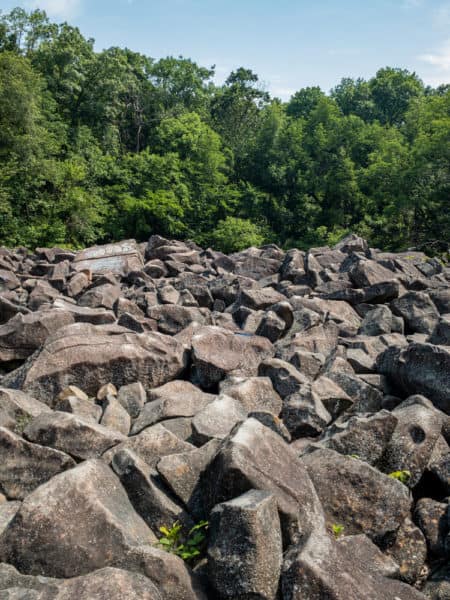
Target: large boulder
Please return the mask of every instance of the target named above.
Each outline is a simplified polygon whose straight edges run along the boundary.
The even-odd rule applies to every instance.
[[[356,544],[344,544],[323,536],[313,535],[304,546],[291,548],[285,556],[282,574],[282,600],[289,600],[388,600],[425,600],[425,596],[409,585],[396,581],[385,576],[384,569],[380,567],[380,560],[373,552],[368,552],[365,543],[363,547],[358,539]]]
[[[423,343],[411,343],[406,348],[390,347],[377,358],[377,365],[379,372],[387,376],[402,392],[412,394],[422,394],[427,398],[432,401],[435,406],[450,415],[450,348]]]
[[[185,352],[183,347],[176,339],[157,333],[137,334],[116,326],[95,326],[79,323],[61,329],[47,340],[39,353],[21,367],[4,378],[3,385],[24,390],[43,401],[55,398],[67,385],[76,385],[90,395],[95,395],[101,385],[111,382],[117,387],[138,381],[147,387],[155,387],[177,377],[185,368]]]
[[[426,292],[409,291],[391,303],[392,311],[397,315],[402,317],[406,325],[408,333],[418,333],[431,334],[439,320],[439,313],[436,307]]]
[[[275,600],[282,561],[282,540],[277,505],[274,495],[268,492],[256,490],[251,490],[241,496],[216,506],[211,513],[208,549],[208,567],[209,579],[220,598],[233,600],[237,598],[258,598],[262,600]]]
[[[326,449],[319,449],[301,458],[314,485],[323,507],[329,525],[342,525],[346,534],[367,534],[374,542],[382,543],[389,539],[399,528],[409,513],[412,501],[408,492],[408,488],[395,479],[381,473],[376,469],[361,460]]]
[[[413,396],[395,409],[392,414],[398,420],[393,434],[386,447],[379,465],[380,469],[387,473],[405,470],[410,472],[410,478],[407,484],[412,488],[418,483],[430,460],[435,446],[440,436],[445,416],[434,408],[429,401],[420,396]]]
[[[24,430],[23,435],[27,440],[44,446],[48,446],[66,453],[78,459],[98,458],[108,449],[126,440],[125,436],[116,431],[107,428],[90,421],[66,412],[55,411],[50,413],[44,413],[32,420]]]
[[[11,499],[22,499],[40,485],[59,473],[75,466],[75,461],[63,452],[28,442],[7,429],[0,427],[0,491]]]
[[[273,355],[273,348],[268,339],[253,335],[236,333],[219,327],[203,327],[194,333],[192,340],[193,380],[204,388],[211,388],[218,384],[227,374],[232,373],[247,376],[254,376],[261,361]]]
[[[124,557],[131,546],[155,543],[155,536],[134,510],[118,479],[103,460],[90,460],[54,477],[26,497],[18,513],[0,538],[0,553],[1,559],[19,568],[22,573],[66,578],[84,574],[106,566],[117,566],[124,562]]]
[[[307,539],[314,529],[319,531],[324,529],[324,518],[319,499],[305,468],[295,453],[280,436],[253,418],[249,418],[231,433],[205,471],[202,478],[203,498],[206,513],[217,504],[231,499],[252,489],[272,491],[276,498],[285,539],[292,542]]]
[[[0,598],[12,600],[71,600],[75,598],[82,600],[162,600],[162,596],[159,590],[148,578],[141,574],[112,567],[106,567],[81,576],[63,580],[38,576],[23,575],[10,565],[2,564],[0,568]]]
[[[162,600],[163,597],[158,589],[148,578],[141,574],[110,567],[105,568],[95,571],[86,575],[70,579],[60,583],[57,594],[53,600],[71,600],[76,597],[79,600],[101,600]]]
[[[44,343],[46,339],[57,331],[62,327],[72,324],[75,320],[73,316],[70,312],[62,310],[43,310],[24,315],[19,313],[11,319],[5,324],[0,326],[0,362],[4,362],[16,360],[24,360],[32,354]]]

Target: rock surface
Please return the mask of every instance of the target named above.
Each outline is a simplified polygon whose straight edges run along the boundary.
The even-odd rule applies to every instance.
[[[154,234],[145,245],[131,240],[74,252],[57,249],[2,249],[0,311],[0,598],[31,600],[344,600],[442,600],[450,595],[450,266],[412,250],[396,254],[373,249],[359,236],[349,235],[334,247],[283,250],[272,244],[227,255]]]

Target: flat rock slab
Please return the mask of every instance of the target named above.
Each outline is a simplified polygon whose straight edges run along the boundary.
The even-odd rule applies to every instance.
[[[132,271],[141,271],[144,265],[141,253],[135,240],[129,240],[118,243],[92,247],[85,249],[77,254],[73,262],[73,266],[77,271],[88,270],[94,273],[98,273],[111,272],[115,274],[124,276]]]

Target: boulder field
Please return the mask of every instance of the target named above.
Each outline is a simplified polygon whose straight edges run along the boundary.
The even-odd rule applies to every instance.
[[[361,237],[350,235],[335,246],[284,251],[272,244],[229,255],[155,235],[144,245],[131,240],[76,252],[58,248],[0,250],[0,600],[442,600],[450,598],[450,266],[417,251],[390,253],[371,248]]]

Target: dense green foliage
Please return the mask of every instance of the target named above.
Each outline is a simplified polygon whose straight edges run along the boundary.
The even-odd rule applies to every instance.
[[[370,81],[345,79],[327,96],[319,87],[301,89],[285,104],[260,88],[257,75],[242,67],[231,74],[222,86],[213,85],[214,68],[202,68],[190,60],[170,57],[156,61],[127,49],[112,48],[96,53],[92,39],[85,39],[77,28],[50,23],[44,12],[16,9],[0,18],[0,243],[10,246],[63,245],[77,247],[131,236],[143,241],[152,233],[190,239],[228,251],[272,241],[284,246],[306,246],[333,243],[350,230],[369,238],[371,244],[393,249],[414,246],[437,251],[450,239],[450,85],[427,89],[416,75],[402,69],[382,68]]]

